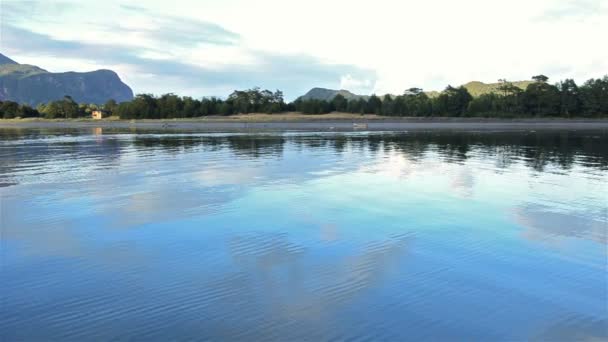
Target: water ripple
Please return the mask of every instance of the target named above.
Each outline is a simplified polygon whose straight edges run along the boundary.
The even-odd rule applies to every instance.
[[[279,340],[443,341],[448,340],[608,340],[606,261],[608,257],[608,137],[605,132],[503,132],[483,133],[424,132],[236,134],[142,134],[111,132],[0,130],[0,340]]]

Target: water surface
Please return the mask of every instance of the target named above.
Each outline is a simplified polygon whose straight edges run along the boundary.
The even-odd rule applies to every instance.
[[[111,339],[283,340],[539,340],[564,341],[608,338],[607,288],[608,138],[606,131],[373,133],[167,134],[110,132],[99,130],[0,130],[0,340],[104,340]]]

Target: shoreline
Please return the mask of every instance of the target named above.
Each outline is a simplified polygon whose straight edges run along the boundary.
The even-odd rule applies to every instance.
[[[312,115],[296,114],[280,116],[280,115],[256,114],[252,115],[238,115],[229,117],[217,116],[212,117],[181,119],[153,119],[131,120],[107,119],[98,120],[88,119],[16,119],[0,120],[0,129],[77,129],[94,128],[115,129],[217,132],[244,131],[396,131],[419,130],[462,130],[466,131],[493,130],[608,130],[608,119],[573,119],[553,118],[533,119],[464,118],[454,117],[407,117],[399,118],[370,115],[348,115],[338,114]]]

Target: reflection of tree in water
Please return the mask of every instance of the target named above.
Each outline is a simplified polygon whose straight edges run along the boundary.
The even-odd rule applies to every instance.
[[[408,154],[419,155],[430,149],[436,150],[445,162],[461,162],[467,160],[472,151],[477,155],[492,158],[497,158],[497,166],[509,167],[514,160],[523,159],[528,167],[541,171],[548,165],[552,164],[566,170],[570,168],[576,161],[584,166],[604,168],[608,168],[608,136],[604,133],[564,132],[487,132],[479,133],[471,132],[467,133],[449,132],[416,132],[401,136],[390,136],[385,139],[386,146],[393,146],[395,150]]]
[[[375,135],[373,134],[368,136],[367,142],[368,150],[374,155],[378,153],[382,147],[384,143],[384,138],[380,135]]]
[[[282,135],[231,135],[226,137],[227,146],[231,151],[237,155],[240,155],[253,158],[272,156],[282,156],[285,140]]]
[[[331,146],[336,153],[339,154],[343,153],[347,147],[348,143],[348,139],[346,135],[337,135],[330,139],[329,138],[329,142]]]
[[[0,184],[13,185],[19,183],[19,178],[22,172],[31,176],[39,174],[45,174],[49,172],[50,167],[66,168],[70,171],[77,172],[73,164],[68,164],[67,161],[75,161],[84,166],[90,166],[100,170],[110,168],[116,165],[122,151],[122,144],[120,140],[115,138],[101,139],[90,139],[82,136],[82,131],[74,130],[67,130],[58,135],[56,131],[48,130],[0,129],[0,171]],[[55,139],[51,141],[46,140],[50,137]],[[90,129],[87,133],[91,133]]]
[[[383,148],[384,152],[395,151],[401,153],[414,162],[425,158],[429,152],[433,151],[438,154],[442,161],[461,163],[473,156],[479,156],[496,159],[496,165],[501,168],[509,168],[515,161],[524,160],[526,166],[538,171],[543,171],[549,164],[565,170],[569,169],[576,163],[586,167],[608,169],[608,135],[602,132],[557,132],[547,131],[545,132],[409,132],[405,134],[394,133],[362,135],[330,136],[325,138],[336,140],[329,145],[334,147],[337,153],[341,153],[348,147],[356,151],[368,150],[372,152],[378,151]]]
[[[158,149],[175,154],[197,151],[206,152],[228,150],[236,155],[254,158],[280,157],[284,154],[285,144],[289,143],[290,148],[327,151],[333,149],[337,155],[350,150],[359,154],[369,151],[372,155],[394,151],[414,162],[424,160],[431,152],[437,154],[442,161],[449,163],[462,163],[472,157],[494,159],[498,168],[507,168],[521,160],[528,167],[541,172],[549,165],[566,171],[576,165],[608,171],[608,135],[604,132],[549,131],[529,132],[420,132],[398,133],[290,135],[272,134],[242,134],[222,135],[204,134],[152,135],[148,134],[132,136],[132,140],[115,137],[88,139],[77,139],[84,132],[77,130],[45,130],[1,129],[0,142],[6,143],[0,151],[3,162],[0,166],[0,174],[10,175],[24,163],[43,163],[53,160],[64,160],[76,157],[87,160],[94,160],[101,166],[112,164],[103,161],[117,160],[129,144],[139,151]],[[64,141],[49,141],[45,139],[54,136],[73,137]],[[14,180],[0,178],[0,184],[13,184]],[[12,143],[25,139],[31,139],[27,144]],[[103,134],[118,133],[111,130],[104,130]]]
[[[218,136],[208,135],[204,136],[198,135],[155,135],[153,136],[145,135],[143,136],[134,136],[133,145],[139,149],[153,149],[158,148],[168,152],[178,153],[187,152],[197,149],[207,152],[226,149],[238,155],[256,158],[267,156],[282,156],[285,139],[279,135],[234,135]]]
[[[325,148],[329,145],[329,141],[333,138],[331,136],[319,135],[311,135],[309,136],[305,135],[303,136],[299,136],[289,137],[291,142],[300,150],[305,149],[316,149]]]
[[[133,140],[133,144],[138,150],[149,149],[160,149],[164,151],[178,153],[191,151],[195,149],[201,148],[205,151],[216,151],[224,148],[225,140],[211,136],[165,135],[156,135],[152,136],[144,135],[136,135]]]

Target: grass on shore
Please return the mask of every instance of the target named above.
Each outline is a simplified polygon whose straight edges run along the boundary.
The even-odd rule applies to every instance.
[[[290,112],[286,113],[269,114],[261,113],[240,114],[224,116],[220,115],[214,115],[201,117],[187,118],[159,119],[152,119],[122,120],[118,117],[114,116],[98,120],[94,120],[90,118],[63,119],[28,118],[2,119],[2,122],[35,122],[39,121],[48,122],[98,122],[119,121],[130,122],[128,121],[143,122],[165,122],[182,121],[186,122],[227,121],[237,121],[239,122],[248,121],[252,122],[263,121],[273,122],[278,121],[311,121],[334,120],[370,120],[399,119],[395,117],[382,116],[371,114],[364,115],[358,114],[333,112],[328,114],[321,114],[315,115],[296,112]]]
[[[336,121],[346,120],[357,121],[381,120],[402,121],[469,121],[514,120],[569,120],[569,118],[562,117],[557,116],[553,117],[535,117],[511,115],[507,116],[481,116],[459,117],[442,117],[438,116],[424,117],[410,117],[384,116],[372,114],[358,114],[338,112],[334,112],[326,114],[305,114],[298,112],[270,114],[260,113],[241,114],[225,116],[218,115],[189,118],[159,119],[150,119],[122,120],[116,116],[105,118],[101,120],[94,120],[90,118],[62,119],[29,118],[1,119],[0,122],[7,123],[46,122],[270,122],[293,121],[307,122],[318,121],[327,121],[331,120]],[[575,120],[604,119],[608,118],[608,115],[600,115],[592,118],[578,117],[570,118]]]

